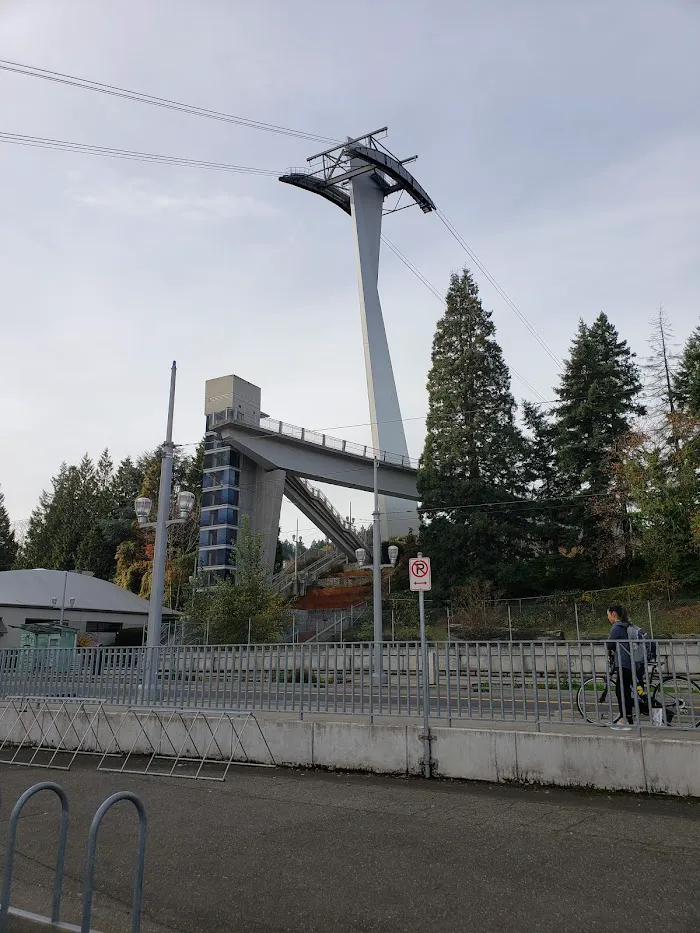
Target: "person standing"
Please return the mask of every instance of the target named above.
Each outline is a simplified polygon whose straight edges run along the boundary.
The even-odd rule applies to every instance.
[[[609,651],[614,654],[614,661],[619,668],[616,686],[616,693],[620,714],[619,722],[626,721],[629,725],[633,725],[633,714],[634,710],[633,689],[632,660],[630,653],[629,635],[628,631],[629,621],[627,609],[617,603],[607,607],[607,615],[611,628],[606,645]]]

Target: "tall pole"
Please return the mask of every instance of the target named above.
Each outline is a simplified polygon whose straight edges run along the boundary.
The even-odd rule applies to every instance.
[[[296,525],[295,550],[294,553],[294,592],[296,596],[298,593],[298,558],[299,536],[299,524],[297,518]]]
[[[171,371],[170,391],[165,443],[162,448],[162,455],[157,518],[156,524],[154,554],[148,619],[147,646],[151,648],[160,646],[167,546],[168,524],[171,495],[174,447],[172,439],[176,377],[176,363],[173,361]]]
[[[383,633],[382,614],[381,569],[381,535],[378,486],[378,461],[375,456],[374,463],[373,485],[374,489],[373,531],[373,607],[374,629],[375,659],[374,669],[376,674],[381,680],[382,668],[382,637]]]
[[[378,289],[378,282],[383,208],[385,189],[374,181],[374,173],[365,172],[354,176],[350,182],[351,216],[353,226],[363,344],[373,447],[409,458],[408,450],[389,350]],[[418,515],[406,501],[382,496],[384,513],[383,519],[385,539],[397,534],[405,534],[410,527],[418,527]],[[349,165],[350,169],[365,168],[368,164],[354,158]]]
[[[425,615],[424,594],[423,590],[419,590],[419,611],[422,664],[422,676],[421,680],[422,688],[423,716],[423,773],[425,778],[430,778],[431,774],[430,729],[430,685],[428,651],[425,628]],[[422,557],[422,553],[418,553],[417,557]]]

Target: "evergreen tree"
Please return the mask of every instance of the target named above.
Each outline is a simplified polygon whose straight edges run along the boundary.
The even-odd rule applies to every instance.
[[[482,307],[476,283],[466,268],[461,275],[452,274],[444,315],[437,325],[428,380],[429,403],[425,445],[418,476],[424,524],[420,542],[426,553],[435,560],[437,586],[444,588],[465,583],[471,576],[493,580],[501,576],[505,563],[522,553],[526,536],[522,513],[507,505],[524,494],[522,471],[523,438],[515,423],[515,401],[510,390],[510,376],[495,335],[491,314]]]
[[[10,570],[14,565],[17,554],[18,547],[14,532],[11,526],[9,517],[4,500],[4,495],[0,489],[0,571]]]
[[[519,578],[518,592],[522,595],[537,595],[559,589],[573,586],[571,561],[566,558],[565,544],[567,539],[566,517],[562,510],[563,488],[554,447],[555,428],[549,415],[532,402],[524,401],[522,409],[522,418],[526,432],[523,465],[523,477],[531,504],[527,508],[531,541],[531,553],[526,566],[516,568]],[[512,591],[515,581],[510,581],[509,586]],[[578,581],[584,585],[587,581]]]
[[[150,593],[150,567],[152,562],[153,532],[138,531],[134,513],[134,501],[139,495],[148,494],[153,500],[152,518],[156,515],[160,465],[160,452],[142,454],[135,463],[128,457],[115,469],[106,449],[95,464],[86,453],[78,466],[62,464],[57,476],[53,477],[51,493],[43,492],[38,505],[32,514],[19,561],[21,567],[45,567],[50,569],[87,570],[102,578],[111,580],[147,598]],[[183,602],[185,584],[194,570],[199,534],[199,503],[201,496],[203,444],[199,444],[194,456],[183,456],[177,451],[173,471],[173,492],[188,488],[195,493],[196,504],[188,521],[171,529],[168,544],[168,562],[166,568],[166,602],[177,608]]]
[[[40,495],[38,504],[31,513],[23,545],[18,555],[17,562],[18,567],[25,569],[40,567],[52,568],[48,566],[50,559],[50,538],[47,526],[47,518],[49,509],[51,505],[51,495],[44,490]],[[67,465],[61,464],[61,470],[67,469]]]
[[[620,503],[613,527],[596,517],[595,501],[607,498],[612,482],[611,473],[619,459],[618,442],[629,432],[633,417],[644,414],[646,409],[638,402],[642,386],[634,355],[603,312],[590,327],[581,320],[557,392],[559,400],[555,407],[553,440],[563,488],[572,501],[562,513],[570,530],[568,541],[569,553],[582,554],[592,573],[597,563],[596,553],[604,546],[603,538],[612,534],[620,538],[620,561],[629,557],[629,524],[626,518],[625,503]]]
[[[678,451],[658,442],[654,437],[640,431],[630,433],[622,453],[620,472],[622,481],[627,484],[630,499],[634,502],[633,524],[636,544],[644,561],[647,577],[669,581],[679,581],[682,585],[697,588],[700,582],[700,482],[698,468],[698,440],[700,436],[700,421],[684,416],[676,420]]]
[[[691,334],[686,343],[682,352],[680,362],[674,377],[674,389],[680,409],[695,417],[700,417],[700,327],[697,327]]]
[[[76,562],[80,568],[92,571],[97,577],[112,580],[116,571],[116,556],[119,545],[133,536],[135,523],[133,502],[137,496],[142,476],[128,457],[121,462],[115,473],[108,451],[104,450],[96,467],[94,495],[92,506],[93,519],[87,532],[81,541],[77,551]]]
[[[532,499],[551,500],[560,494],[561,488],[554,449],[554,428],[547,414],[537,405],[525,400],[522,407],[523,422],[529,433],[527,440],[524,464],[524,477]]]

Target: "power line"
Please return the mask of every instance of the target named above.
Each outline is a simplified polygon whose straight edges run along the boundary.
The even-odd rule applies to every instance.
[[[362,423],[358,423],[315,428],[311,429],[312,433],[327,433],[331,431],[348,429],[371,426],[379,424],[424,420],[428,417],[427,413],[420,416],[415,416],[397,419],[389,419],[382,421],[373,421]],[[476,408],[460,412],[466,415],[479,413],[484,410],[481,408]],[[560,402],[560,398],[547,400],[542,398],[541,404],[555,404]],[[570,401],[582,401],[588,397],[585,396],[573,399]],[[195,446],[197,442],[192,442],[183,446]]]
[[[440,292],[386,236],[382,235],[382,240],[409,269],[430,291],[445,307],[445,300],[443,296]],[[538,397],[541,403],[545,402],[542,394],[513,367],[509,366],[510,372],[531,392]]]
[[[518,505],[526,505],[532,507],[539,507],[542,503],[569,502],[593,498],[604,499],[615,498],[617,494],[603,494],[591,493],[589,494],[580,494],[569,496],[547,497],[532,499],[521,499],[506,501],[498,501],[482,503],[473,503],[458,505],[444,505],[426,509],[416,506],[417,510],[422,514],[440,512],[448,512],[472,509],[481,509],[497,507],[507,508]],[[403,512],[413,512],[414,510],[408,509],[387,512],[383,514],[403,514]]]
[[[186,103],[56,71],[0,58],[0,70],[10,72],[134,101],[259,130],[289,136],[323,142],[339,142],[333,138],[209,109]],[[439,209],[437,213],[441,221],[493,286],[556,364],[561,368],[562,362],[518,308],[446,217]],[[442,301],[442,296],[392,243],[384,238],[386,243],[417,277]],[[531,385],[513,370],[514,375],[532,390]],[[135,156],[120,155],[112,157],[131,158]]]
[[[442,223],[484,275],[490,283],[545,351],[561,370],[563,363],[500,285],[444,214],[439,208],[437,214]]]
[[[392,251],[399,259],[431,292],[443,305],[445,304],[444,297],[440,292],[413,264],[398,248],[398,247],[382,233],[382,240]]]
[[[7,60],[0,59],[0,70],[37,78],[146,104],[245,127],[292,137],[322,142],[339,142],[332,138],[230,114],[128,89],[120,86],[112,85],[60,72]]]
[[[268,176],[278,176],[279,172],[275,170],[179,157],[111,147],[101,146],[0,131],[0,142],[8,144],[79,153],[119,159],[189,167],[233,173]]]

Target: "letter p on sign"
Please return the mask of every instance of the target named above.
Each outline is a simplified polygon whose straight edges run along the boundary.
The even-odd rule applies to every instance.
[[[409,569],[410,591],[431,591],[431,566],[429,558],[421,557],[409,559]]]

